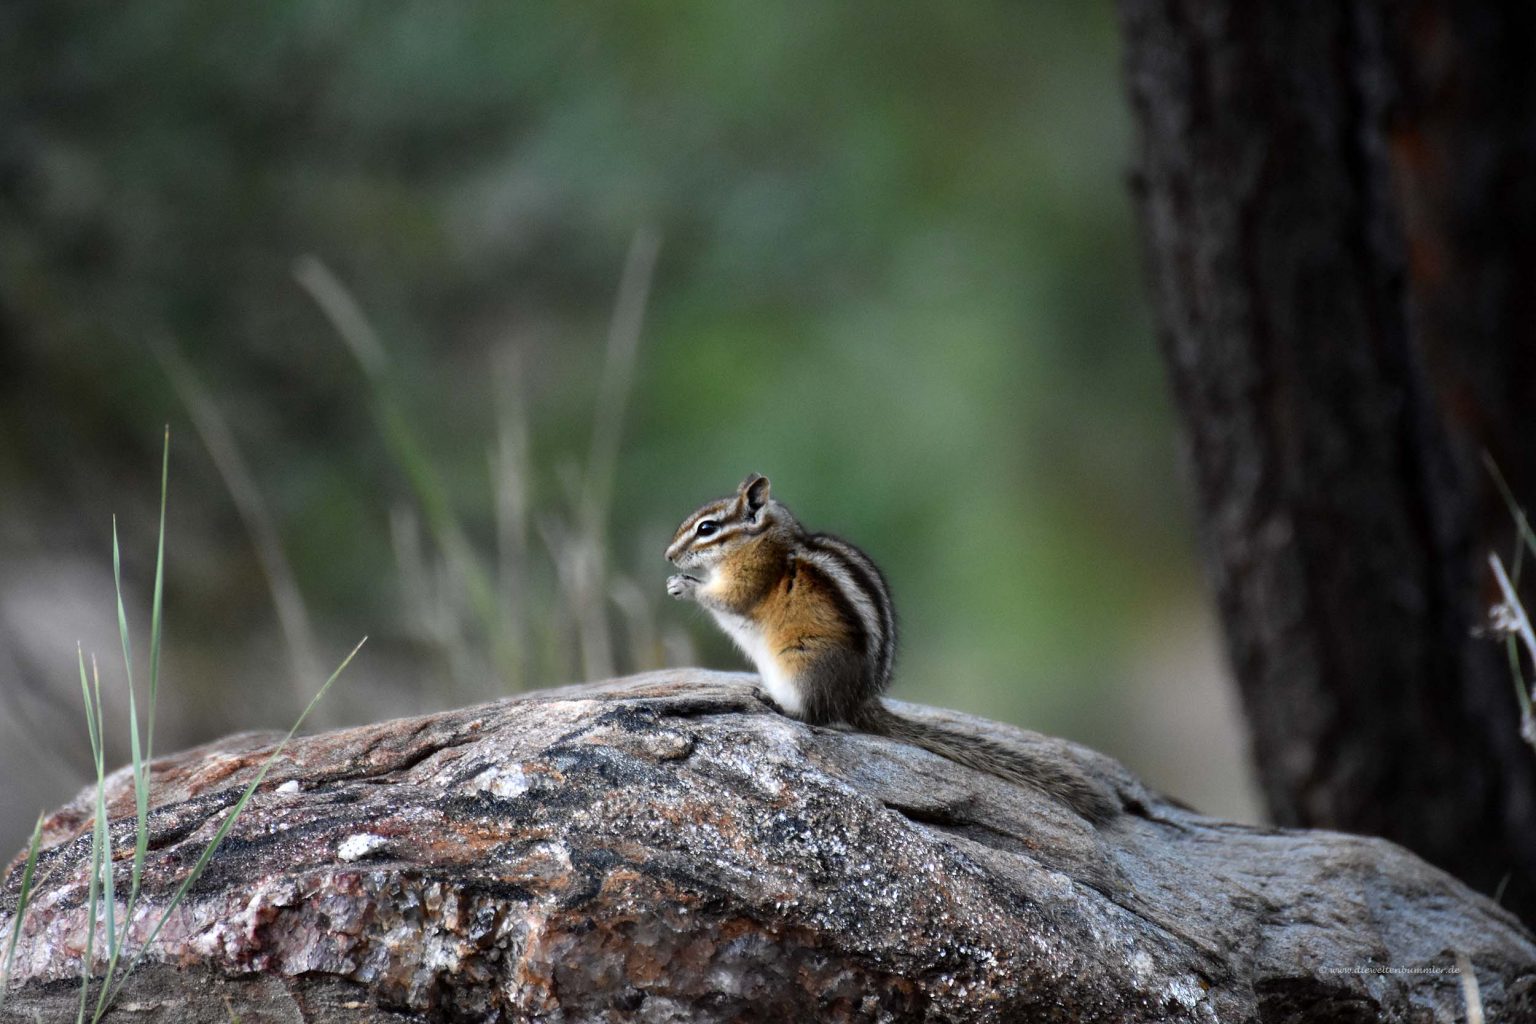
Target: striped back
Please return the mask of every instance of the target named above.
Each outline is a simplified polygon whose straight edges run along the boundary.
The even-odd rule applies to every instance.
[[[888,584],[874,561],[852,544],[830,534],[813,534],[804,537],[805,555],[834,582],[852,607],[864,635],[868,659],[874,678],[869,681],[876,692],[887,689],[893,672],[897,630],[894,608]]]

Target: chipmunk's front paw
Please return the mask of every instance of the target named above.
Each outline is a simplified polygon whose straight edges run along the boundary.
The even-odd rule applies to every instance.
[[[679,599],[691,599],[695,594],[701,582],[693,577],[683,574],[676,574],[669,577],[667,581],[667,591],[670,596]]]
[[[753,695],[758,701],[766,705],[775,713],[789,717],[793,717],[769,692],[764,686],[753,686]]]

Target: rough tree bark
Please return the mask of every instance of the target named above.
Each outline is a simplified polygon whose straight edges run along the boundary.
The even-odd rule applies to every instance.
[[[1509,518],[1479,459],[1489,451],[1527,504],[1536,507],[1536,7],[1527,0],[1351,0],[1315,5],[1229,0],[1120,0],[1128,87],[1141,138],[1136,187],[1166,361],[1186,435],[1209,565],[1268,803],[1280,824],[1335,827],[1392,838],[1488,893],[1507,880],[1504,903],[1536,920],[1536,758],[1521,744],[1509,670],[1499,646],[1475,635],[1491,601],[1484,558],[1509,540]]]
[[[1108,759],[1064,742],[951,715],[948,723],[1092,774],[1116,792],[1126,812],[1096,828],[1049,798],[886,739],[810,727],[776,714],[756,697],[749,676],[676,670],[310,737],[286,751],[120,998],[113,1020],[155,1024],[388,1021],[991,1021],[1422,1022],[1456,1020],[1466,1006],[1453,955],[1469,957],[1489,1020],[1536,1022],[1536,943],[1515,918],[1440,870],[1377,838],[1249,827],[1216,821],[1162,800]],[[0,1023],[73,1019],[84,942],[91,792],[48,820],[40,886],[23,928],[14,992],[0,1010]],[[244,735],[156,762],[144,904],[131,925],[135,948],[269,749],[272,737]],[[118,895],[127,893],[133,792],[122,772],[111,783]],[[0,934],[13,920],[20,873],[14,864],[0,893]]]

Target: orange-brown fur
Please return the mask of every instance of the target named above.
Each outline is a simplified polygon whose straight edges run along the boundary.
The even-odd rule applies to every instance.
[[[810,671],[814,663],[830,650],[848,649],[856,643],[855,628],[843,615],[814,568],[792,558],[777,584],[764,594],[751,614],[761,625],[771,650],[787,675],[799,677]]]
[[[770,599],[788,573],[789,551],[782,541],[770,534],[760,534],[726,550],[707,593],[729,611],[755,618],[754,610]]]
[[[683,521],[665,555],[684,571],[668,579],[669,595],[705,606],[757,666],[767,692],[787,713],[817,725],[846,723],[858,729],[911,742],[963,764],[1045,790],[1094,821],[1107,821],[1119,811],[1113,794],[1075,767],[1035,761],[984,738],[965,736],[890,711],[878,696],[889,683],[895,639],[894,615],[885,578],[862,551],[830,535],[806,533],[785,507],[769,498],[768,480],[752,473],[733,497],[707,503]]]
[[[846,649],[856,642],[856,628],[841,612],[820,571],[794,556],[776,537],[762,534],[730,550],[721,561],[715,582],[707,593],[728,610],[752,620],[762,633],[768,648],[787,676],[802,677],[830,650]]]

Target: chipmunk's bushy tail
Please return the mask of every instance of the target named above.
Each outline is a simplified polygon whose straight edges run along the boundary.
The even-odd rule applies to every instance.
[[[849,724],[858,730],[910,743],[957,763],[1008,781],[1035,787],[1070,807],[1082,817],[1097,824],[1111,820],[1121,812],[1120,804],[1107,785],[1092,778],[1078,766],[1060,761],[1040,758],[982,737],[966,735],[895,713],[875,698],[860,707]]]

